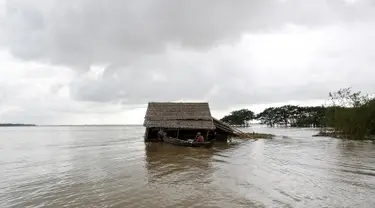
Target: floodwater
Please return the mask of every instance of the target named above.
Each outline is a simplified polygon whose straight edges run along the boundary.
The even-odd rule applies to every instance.
[[[0,207],[167,207],[330,207],[375,207],[375,144],[370,142],[343,141],[335,139],[310,137],[317,131],[309,129],[293,129],[254,127],[258,132],[270,132],[278,136],[273,140],[241,141],[234,140],[231,144],[215,144],[213,149],[179,147],[161,143],[145,144],[143,138],[144,128],[139,126],[84,126],[82,127],[34,127],[0,128]]]

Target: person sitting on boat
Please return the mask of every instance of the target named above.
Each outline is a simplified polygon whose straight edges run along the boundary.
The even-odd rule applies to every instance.
[[[202,143],[204,142],[204,139],[200,132],[198,132],[195,139],[195,142]]]
[[[162,141],[164,140],[162,139],[166,136],[166,132],[163,131],[163,129],[160,129],[158,133],[158,139]]]

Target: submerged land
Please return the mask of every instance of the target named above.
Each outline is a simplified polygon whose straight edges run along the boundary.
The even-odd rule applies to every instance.
[[[247,126],[250,121],[257,120],[261,123],[270,127],[285,126],[283,127],[319,128],[320,132],[314,136],[321,136],[357,140],[375,140],[375,98],[367,94],[365,96],[360,92],[352,92],[350,88],[345,88],[329,94],[329,98],[326,105],[316,106],[285,105],[280,107],[272,107],[266,108],[263,112],[256,114],[250,110],[246,109],[237,110],[222,118],[221,121],[233,126]],[[270,138],[270,136],[258,136],[261,137]],[[254,136],[260,134],[253,132]],[[248,134],[249,137],[254,138],[251,134]]]
[[[273,139],[275,136],[276,135],[264,133],[258,133],[252,132],[254,133],[250,133],[246,132],[248,133],[244,133],[240,135],[238,135],[239,138],[244,139]]]

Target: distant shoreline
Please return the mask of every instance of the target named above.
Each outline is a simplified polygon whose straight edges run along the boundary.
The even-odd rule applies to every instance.
[[[56,127],[63,126],[61,127],[66,126],[77,126],[81,127],[86,126],[142,126],[142,124],[81,124],[73,125],[75,124],[69,125],[69,124],[67,125],[39,125],[37,126],[44,127]]]
[[[24,124],[10,123],[0,123],[0,127],[16,127],[31,126],[37,126],[34,124]]]
[[[45,125],[27,124],[22,124],[4,123],[0,123],[0,127],[87,127],[104,126],[142,126],[142,124],[87,124],[69,125]]]

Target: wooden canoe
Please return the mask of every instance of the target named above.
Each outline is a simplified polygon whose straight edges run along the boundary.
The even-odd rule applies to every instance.
[[[200,147],[211,148],[213,146],[214,142],[214,140],[212,140],[208,142],[201,143],[195,142],[191,142],[184,140],[179,139],[170,137],[165,137],[164,136],[163,141],[170,144],[181,146],[192,147]]]

